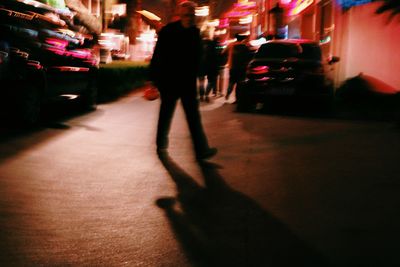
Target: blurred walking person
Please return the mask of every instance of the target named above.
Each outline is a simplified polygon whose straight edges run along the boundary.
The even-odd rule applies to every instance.
[[[195,25],[195,10],[196,4],[190,1],[184,1],[178,7],[179,20],[168,24],[162,28],[158,35],[158,39],[150,65],[150,78],[158,89],[161,97],[161,103],[158,122],[156,142],[157,146],[157,151],[160,156],[167,152],[168,144],[168,137],[173,116],[176,106],[178,100],[181,100],[189,127],[197,159],[201,160],[209,158],[213,156],[217,153],[217,149],[210,147],[202,126],[197,95],[197,79],[202,50],[202,43],[199,29]]]
[[[209,96],[212,90],[212,92],[215,97],[222,95],[218,90],[217,86],[217,82],[219,71],[219,53],[217,49],[217,39],[203,39],[204,45],[202,68],[203,67],[205,76],[207,79],[207,84],[206,88],[204,82],[203,85],[204,97],[206,101],[209,101]]]
[[[228,58],[229,76],[229,83],[225,99],[228,100],[230,95],[234,89],[237,84],[245,79],[246,75],[247,66],[251,59],[252,55],[250,49],[246,43],[247,39],[247,36],[236,34],[236,41],[231,44],[227,47]]]

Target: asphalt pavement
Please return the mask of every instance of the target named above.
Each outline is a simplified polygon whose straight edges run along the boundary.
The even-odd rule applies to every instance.
[[[400,266],[398,255],[400,194],[400,129],[397,121],[389,120],[364,119],[343,113],[337,117],[259,112],[251,113],[235,113],[235,105],[219,97],[201,105],[203,124],[211,145],[216,146],[220,151],[214,158],[202,163],[196,162],[182,108],[178,106],[171,130],[169,155],[158,159],[154,142],[159,100],[146,101],[140,89],[114,102],[101,104],[96,111],[84,114],[53,116],[31,131],[16,131],[2,128],[0,150],[0,266],[295,266]]]

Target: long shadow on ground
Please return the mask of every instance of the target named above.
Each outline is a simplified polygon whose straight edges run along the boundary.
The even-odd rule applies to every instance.
[[[283,223],[259,206],[255,201],[243,194],[230,188],[224,181],[218,171],[219,166],[211,163],[204,162],[200,164],[205,183],[204,187],[200,185],[168,156],[164,155],[160,157],[163,164],[176,184],[178,193],[176,197],[161,198],[157,200],[157,205],[164,210],[176,235],[193,266],[308,266],[331,266],[325,258],[314,249],[301,240]]]

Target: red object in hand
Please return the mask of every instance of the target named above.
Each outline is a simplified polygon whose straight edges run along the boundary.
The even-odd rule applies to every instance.
[[[144,98],[145,98],[150,101],[151,101],[155,100],[159,98],[159,91],[155,88],[147,88],[144,92]]]

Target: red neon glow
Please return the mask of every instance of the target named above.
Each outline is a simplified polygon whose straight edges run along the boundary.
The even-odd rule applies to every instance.
[[[30,60],[31,61],[28,61],[27,65],[28,65],[34,68],[39,70],[43,68],[42,64],[41,66],[40,63],[38,61],[34,61]]]
[[[217,27],[221,28],[224,28],[229,26],[229,19],[227,18],[223,18],[219,20],[219,26]]]

